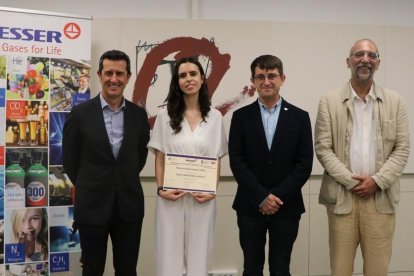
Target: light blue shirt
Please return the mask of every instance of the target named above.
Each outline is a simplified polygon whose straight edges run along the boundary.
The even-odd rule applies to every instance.
[[[260,102],[260,99],[258,99],[258,103],[260,107],[261,116],[264,129],[268,147],[269,149],[270,150],[275,133],[279,116],[282,99],[282,97],[281,96],[279,100],[276,104],[276,105],[269,109],[265,105]]]
[[[124,126],[124,119],[125,99],[123,99],[121,106],[117,110],[113,110],[105,100],[100,92],[100,97],[103,114],[106,130],[108,135],[109,141],[111,145],[113,154],[115,158],[118,156],[119,150],[121,146],[123,138]]]
[[[264,129],[268,147],[269,151],[270,150],[275,133],[279,116],[282,99],[282,97],[281,96],[279,100],[276,104],[276,105],[269,109],[265,105],[261,103],[260,99],[258,99],[258,103],[260,108],[261,116]],[[266,200],[266,198],[260,203],[259,207],[260,209]]]

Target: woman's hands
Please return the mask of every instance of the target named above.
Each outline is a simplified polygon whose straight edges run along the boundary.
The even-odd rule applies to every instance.
[[[176,189],[172,190],[161,190],[158,192],[159,196],[165,199],[172,200],[170,201],[175,201],[179,199],[185,195],[187,193],[182,190]]]
[[[198,203],[202,203],[201,204],[209,201],[215,198],[215,194],[203,193],[195,192],[191,192],[193,193],[190,193],[194,200],[195,199]]]
[[[158,194],[161,197],[168,200],[175,201],[181,198],[186,194],[190,194],[194,200],[201,204],[209,201],[215,198],[215,194],[204,193],[196,192],[187,192],[182,190],[176,189],[172,190],[160,190]]]

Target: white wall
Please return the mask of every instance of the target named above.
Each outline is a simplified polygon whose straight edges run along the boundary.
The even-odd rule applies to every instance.
[[[414,1],[408,0],[391,1],[387,0],[370,0],[365,1],[353,0],[311,0],[293,1],[269,0],[247,1],[225,0],[193,0],[135,1],[125,0],[111,1],[107,0],[93,1],[77,0],[67,1],[45,0],[41,1],[23,0],[0,0],[0,6],[28,9],[32,9],[92,16],[96,18],[115,18],[198,19],[209,19],[232,20],[307,22],[358,24],[363,28],[368,28],[372,25],[406,26],[410,28],[414,26]],[[292,261],[292,271],[294,275],[329,275],[326,210],[317,203],[320,181],[320,176],[312,176],[303,190],[307,211],[302,218],[299,236],[294,249]],[[212,268],[217,269],[237,269],[241,276],[242,262],[241,251],[238,244],[236,218],[231,206],[236,184],[231,177],[225,177],[221,182],[217,199],[218,203],[216,239]],[[393,255],[389,275],[407,276],[414,275],[414,264],[412,260],[414,253],[414,226],[412,214],[414,207],[414,190],[412,186],[414,174],[405,174],[402,178],[402,191],[400,208],[398,213]],[[156,196],[154,178],[146,177],[143,184],[146,197],[146,210],[138,269],[139,275],[150,276],[154,275],[154,209]],[[109,250],[106,275],[113,275],[111,264],[111,253]],[[412,51],[404,53],[390,53],[389,58],[399,55],[408,55],[412,58]],[[356,260],[356,272],[361,272],[361,257]],[[93,41],[93,51],[99,46],[99,41]],[[112,47],[116,48],[120,43],[114,40]],[[96,66],[97,60],[93,59],[91,63]],[[396,67],[385,70],[400,70]],[[109,38],[114,34],[108,31]],[[403,31],[398,39],[405,35]]]
[[[67,1],[45,0],[40,1],[26,0],[0,0],[0,6],[28,9],[32,9],[75,14],[91,16],[95,18],[154,18],[205,19],[281,21],[300,22],[337,23],[414,26],[414,19],[412,15],[414,10],[414,0],[400,0],[396,1],[384,0],[344,0],[260,0],[256,1],[246,0],[135,0],[119,0],[115,1],[109,0],[75,0]]]

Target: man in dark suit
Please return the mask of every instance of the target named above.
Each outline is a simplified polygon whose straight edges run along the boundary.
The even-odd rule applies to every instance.
[[[277,57],[270,55],[263,55],[255,59],[251,65],[251,81],[259,95],[258,100],[234,112],[231,123],[229,141],[230,166],[237,182],[238,187],[233,206],[237,213],[237,221],[239,229],[239,238],[244,257],[244,269],[243,276],[262,276],[265,258],[266,233],[269,233],[269,254],[268,259],[270,276],[282,276],[290,275],[290,261],[292,249],[297,236],[301,214],[305,211],[301,189],[308,179],[312,170],[313,150],[311,125],[308,113],[290,104],[280,97],[279,91],[285,80],[282,61]]]
[[[141,230],[144,213],[144,199],[139,174],[145,164],[147,156],[147,143],[149,139],[149,127],[145,110],[137,106],[124,98],[123,93],[131,75],[129,57],[123,52],[116,50],[106,51],[101,57],[97,74],[102,86],[102,91],[98,96],[87,102],[73,108],[66,121],[63,131],[63,162],[64,168],[76,188],[74,216],[79,231],[82,251],[83,275],[98,276],[104,273],[108,235],[111,236],[113,251],[113,262],[116,276],[126,276],[137,275],[136,270],[140,241]]]

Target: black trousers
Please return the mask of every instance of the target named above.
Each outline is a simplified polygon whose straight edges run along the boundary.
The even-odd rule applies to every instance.
[[[243,276],[263,276],[263,272],[265,260],[265,249],[267,234],[269,234],[269,249],[268,260],[270,276],[290,276],[290,262],[292,249],[298,233],[300,217],[291,219],[275,219],[268,216],[251,217],[238,214],[237,221],[239,229],[239,238],[244,257],[244,269]]]
[[[120,219],[117,211],[115,211],[109,223],[101,226],[97,226],[84,224],[77,224],[79,231],[82,253],[81,260],[83,264],[82,276],[99,276],[104,274],[107,251],[108,237],[111,237],[113,253],[113,263],[116,276],[132,276],[137,275],[136,269],[138,258],[140,243],[142,223],[142,218],[137,221],[130,223],[126,223]]]

